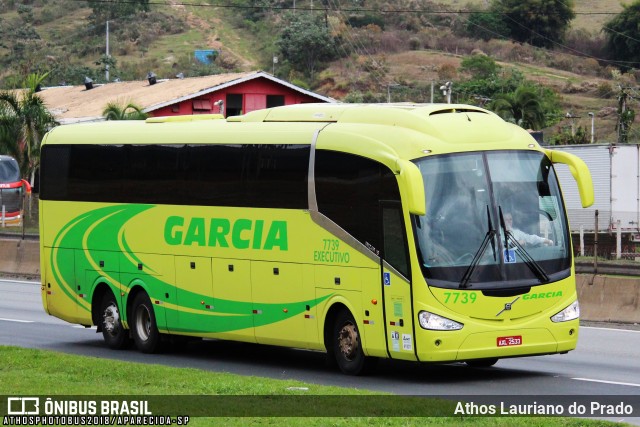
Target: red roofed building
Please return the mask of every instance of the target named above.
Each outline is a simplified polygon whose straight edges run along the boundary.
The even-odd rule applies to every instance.
[[[225,117],[247,113],[255,110],[284,105],[320,102],[335,102],[334,100],[299,87],[261,71],[252,72],[214,75],[179,79],[157,79],[154,83],[148,80],[95,84],[90,88],[84,86],[64,86],[44,88],[39,94],[47,107],[61,124],[103,120],[102,112],[109,102],[124,106],[130,102],[141,107],[152,116],[162,116],[223,113]]]

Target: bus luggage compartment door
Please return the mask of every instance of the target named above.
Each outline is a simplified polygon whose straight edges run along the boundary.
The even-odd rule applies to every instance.
[[[305,301],[313,299],[314,290],[311,284],[305,284],[302,265],[292,263],[251,261],[251,276],[254,322],[257,343],[280,345],[304,345],[308,340],[305,328]]]

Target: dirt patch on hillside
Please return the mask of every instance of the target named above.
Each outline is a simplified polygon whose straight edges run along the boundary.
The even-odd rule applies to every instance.
[[[255,62],[244,57],[221,42],[217,29],[220,28],[221,21],[218,17],[210,20],[206,20],[201,18],[191,11],[187,10],[184,4],[175,0],[171,0],[170,3],[172,8],[183,15],[187,24],[190,28],[194,28],[202,32],[207,35],[205,44],[209,48],[217,50],[232,58],[232,61],[237,64],[240,69],[245,70],[250,70],[255,68]]]

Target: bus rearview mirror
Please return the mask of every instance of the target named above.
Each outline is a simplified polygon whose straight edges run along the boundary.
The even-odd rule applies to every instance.
[[[426,206],[423,179],[419,169],[414,163],[403,159],[398,159],[397,162],[398,176],[402,186],[406,189],[406,204],[410,213],[418,215],[426,215]]]
[[[554,150],[546,150],[547,155],[553,163],[558,163],[567,165],[571,173],[577,184],[581,200],[582,207],[586,208],[590,206],[594,203],[594,192],[592,178],[589,170],[583,160],[576,156],[567,152]]]

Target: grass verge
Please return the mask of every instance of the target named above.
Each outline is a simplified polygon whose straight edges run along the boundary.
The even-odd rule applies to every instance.
[[[394,407],[394,414],[410,414],[417,405],[431,407],[427,412],[450,412],[455,403],[432,398],[402,397],[348,388],[322,386],[291,380],[279,380],[211,372],[188,368],[180,368],[109,360],[63,354],[56,352],[0,346],[0,395],[25,396],[93,395],[107,398],[117,395],[136,396],[141,399],[164,395],[164,400],[178,404],[182,396],[195,401],[200,397],[219,395],[224,404],[246,406],[256,403],[264,405],[329,405],[327,415],[338,413],[344,414],[355,402],[372,407],[353,408],[356,414],[384,414],[384,401],[405,406],[400,411]],[[189,426],[207,426],[212,424],[230,426],[284,425],[295,427],[365,425],[388,426],[408,426],[417,425],[421,427],[451,425],[536,427],[541,426],[621,426],[611,422],[558,417],[502,417],[442,416],[438,417],[370,416],[289,417],[271,416],[266,417],[227,416],[223,417],[191,417]],[[282,407],[284,413],[294,413],[296,408]],[[286,399],[286,396],[305,396],[298,399]],[[227,407],[222,412],[234,411]],[[256,408],[247,408],[249,413]]]

